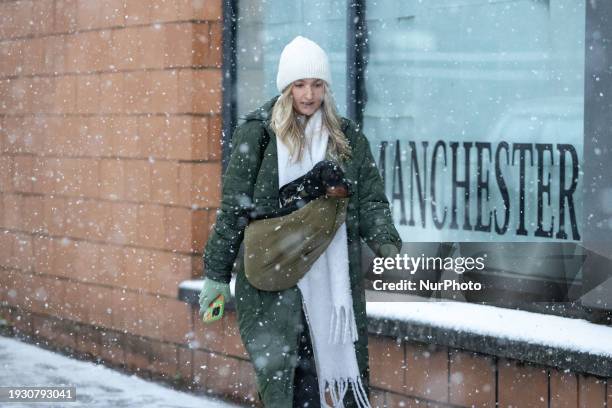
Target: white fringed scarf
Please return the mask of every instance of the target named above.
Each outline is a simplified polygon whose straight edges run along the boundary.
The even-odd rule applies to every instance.
[[[303,306],[311,336],[319,385],[321,406],[328,408],[325,396],[326,385],[329,389],[334,408],[344,407],[343,400],[350,384],[359,407],[371,408],[359,372],[354,344],[358,337],[350,286],[346,223],[343,223],[337,231],[332,241],[328,247],[297,285],[302,294]],[[294,163],[287,146],[277,137],[279,187],[300,177],[312,169],[316,163],[326,158],[326,154],[329,132],[322,122],[322,112],[319,108],[307,122],[305,133],[306,148],[301,161]]]

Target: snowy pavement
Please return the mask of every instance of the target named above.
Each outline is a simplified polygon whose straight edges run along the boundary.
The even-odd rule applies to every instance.
[[[77,402],[50,403],[46,402],[18,403],[0,403],[1,407],[37,407],[41,408],[56,407],[105,407],[190,408],[229,408],[238,406],[174,390],[163,385],[132,376],[126,375],[98,364],[76,360],[20,341],[16,339],[0,336],[0,386],[76,386]]]

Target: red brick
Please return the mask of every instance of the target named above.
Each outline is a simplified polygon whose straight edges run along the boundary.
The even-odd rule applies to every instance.
[[[86,119],[85,117],[69,116],[48,117],[48,128],[45,133],[45,140],[44,151],[45,155],[69,156],[73,156],[78,154],[80,135],[82,124]],[[53,159],[50,158],[45,160],[48,166],[50,162],[57,163],[61,162],[59,158]],[[41,192],[47,191],[51,192],[51,186],[45,190],[41,190]]]
[[[114,200],[119,200],[124,198],[124,186],[125,172],[122,160],[116,159],[104,159],[100,161],[100,183],[101,181],[100,197],[105,199]]]
[[[31,83],[29,92],[32,92],[32,97],[31,108],[33,113],[49,113],[54,110],[55,96],[55,82],[53,77],[33,77]],[[41,140],[33,136],[33,153],[40,152],[43,144]],[[35,118],[35,123],[40,125],[41,118]],[[36,136],[40,135],[40,127],[33,130],[39,130],[38,134]],[[41,67],[40,71],[44,70]]]
[[[142,157],[139,140],[140,138],[138,131],[138,119],[133,117],[118,116],[109,119],[110,126],[110,130],[112,134],[113,142],[113,155],[120,157],[124,157],[135,158]]]
[[[422,399],[409,397],[407,396],[390,392],[385,392],[385,405],[382,406],[386,407],[419,408],[425,407],[430,408],[442,408],[442,406]]]
[[[98,75],[85,75],[77,77],[77,113],[97,113],[100,109],[100,80]]]
[[[34,277],[32,273],[16,270],[16,269],[9,272],[4,279],[7,285],[6,299],[9,305],[29,311],[31,311],[34,290],[32,284]]]
[[[6,41],[0,44],[0,76],[13,76],[17,75],[21,72],[23,64],[22,40],[17,40],[13,41]]]
[[[16,261],[13,252],[14,242],[17,238],[17,233],[12,231],[4,231],[0,236],[0,266],[9,269],[15,269]]]
[[[76,242],[67,238],[58,238],[53,241],[52,258],[53,265],[52,270],[53,275],[76,279],[75,265],[77,257],[77,253]]]
[[[129,114],[145,113],[150,112],[150,100],[149,93],[150,79],[147,71],[135,71],[124,73],[123,84],[124,88],[123,93],[123,112]]]
[[[27,232],[34,233],[41,233],[45,232],[44,225],[44,212],[43,208],[44,204],[44,197],[36,195],[28,195],[24,196],[23,205],[24,203],[23,213],[23,227]]]
[[[3,224],[8,228],[18,230],[22,229],[23,221],[22,211],[23,207],[23,195],[19,194],[4,194],[3,200],[4,206],[4,214]]]
[[[56,0],[55,4],[54,23],[54,30],[57,32],[72,32],[76,30],[78,26],[77,23],[78,15],[77,4],[78,0]]]
[[[65,317],[76,322],[85,322],[89,323],[89,313],[90,301],[88,298],[89,292],[88,285],[76,282],[69,282],[65,282],[65,286],[63,312]]]
[[[113,45],[115,50],[113,62],[116,68],[120,70],[131,69],[163,68],[164,60],[164,32],[161,25],[156,25],[152,26],[133,27],[117,30],[113,30]]]
[[[151,22],[157,22],[176,21],[178,18],[178,8],[176,2],[173,0],[151,0],[150,3],[150,10],[149,8]]]
[[[62,35],[43,37],[44,44],[43,67],[43,73],[51,75],[62,74],[66,71],[66,57],[68,54],[66,48],[67,43],[66,36]]]
[[[591,408],[606,407],[606,380],[592,376],[579,374],[578,377],[578,408]]]
[[[196,389],[204,389],[206,380],[207,379],[206,372],[209,368],[208,363],[209,357],[209,353],[205,351],[199,350],[193,350],[193,383]]]
[[[117,287],[121,287],[125,281],[125,273],[124,252],[122,247],[113,245],[104,245],[99,247],[99,272],[96,274],[97,282],[101,284]]]
[[[495,406],[495,365],[491,357],[466,352],[456,351],[452,351],[450,358],[450,403],[464,406],[479,407],[491,407]]]
[[[162,204],[176,204],[179,198],[178,179],[178,163],[170,161],[156,161],[151,164],[151,201]]]
[[[237,380],[235,383],[233,396],[237,399],[246,404],[252,404],[258,400],[257,391],[256,375],[252,363],[249,361],[241,360],[237,360]]]
[[[53,277],[46,277],[42,275],[32,275],[31,285],[32,295],[31,311],[41,314],[47,314],[61,318],[63,315],[64,296],[65,290],[64,282],[58,280]]]
[[[89,29],[105,27],[122,26],[124,23],[124,17],[125,13],[123,0],[78,0],[78,27],[81,29]]]
[[[125,247],[123,249],[124,281],[122,282],[122,286],[129,289],[143,291],[148,291],[149,285],[149,278],[151,271],[151,250],[133,247]]]
[[[138,218],[138,204],[126,203],[112,203],[112,222],[110,232],[107,240],[116,244],[135,244],[137,241],[137,230],[138,226],[137,222]]]
[[[44,70],[45,64],[44,59],[45,51],[44,46],[45,48],[44,40],[40,38],[26,38],[21,43],[21,51],[23,54],[23,65],[20,75],[36,75],[42,73]]]
[[[24,2],[3,2],[0,6],[0,17],[2,17],[0,28],[0,36],[3,38],[10,38],[27,35],[31,32],[31,28],[29,24],[32,14],[32,8],[33,2],[29,1]]]
[[[569,372],[565,372],[550,368],[550,408],[573,408],[577,406],[578,398],[577,379],[576,374]]]
[[[191,146],[191,153],[189,159],[192,160],[205,160],[209,159],[209,150],[208,146],[211,135],[209,133],[209,118],[205,117],[193,117],[191,125],[191,130],[189,143]]]
[[[420,397],[439,402],[448,402],[448,350],[444,347],[438,347],[434,345],[416,344],[406,344],[406,359],[405,364],[407,368],[405,382],[406,386],[405,393],[416,397]]]
[[[99,75],[100,81],[100,113],[122,113],[122,107],[124,96],[124,74],[120,72],[118,73],[107,73]]]
[[[192,209],[181,207],[166,207],[164,214],[164,221],[166,228],[166,241],[168,249],[184,252],[189,252],[191,249],[192,225]]]
[[[194,348],[203,349],[209,351],[219,352],[220,353],[224,351],[224,346],[225,322],[223,318],[215,322],[209,323],[203,323],[200,319],[197,308],[192,311],[194,321],[193,330],[193,336],[194,336],[192,344]]]
[[[198,119],[187,116],[169,117],[155,116],[140,119],[138,134],[142,135],[141,141],[142,153],[143,157],[150,157],[161,158],[173,160],[196,160],[192,152],[196,148],[192,131],[192,121]]]
[[[34,175],[33,170],[34,158],[31,156],[14,156],[13,181],[13,188],[18,192],[30,193],[33,192],[33,177]]]
[[[371,385],[385,389],[403,392],[405,381],[405,356],[403,344],[399,344],[392,339],[384,337],[371,337],[369,341],[369,352],[371,376]]]
[[[125,363],[128,370],[135,371],[147,370],[151,361],[152,349],[151,341],[134,335],[128,335],[124,337],[124,349]]]
[[[31,78],[18,78],[11,80],[13,100],[14,104],[9,108],[9,113],[26,114],[35,113],[32,109],[33,96],[32,89],[32,85],[35,77]]]
[[[214,353],[210,353],[208,357],[208,367],[200,372],[206,378],[205,380],[206,388],[212,392],[219,395],[229,396],[233,395],[238,386],[236,373],[238,369],[238,360],[232,357]]]
[[[221,171],[220,163],[181,163],[179,169],[179,186],[180,204],[186,206],[217,207],[220,201]]]
[[[110,120],[105,117],[92,117],[90,118],[83,118],[82,125],[79,131],[79,154],[82,155],[92,157],[97,157],[112,156],[113,140],[112,136],[108,130]]]
[[[194,24],[189,22],[184,22],[180,23],[166,24],[163,26],[164,38],[164,67],[187,67],[192,65],[197,54],[194,49],[195,42],[194,35]]]
[[[15,268],[20,269],[24,271],[33,271],[35,264],[35,259],[33,250],[32,235],[28,234],[17,234],[16,237],[17,238],[14,242],[13,252],[13,256],[15,261],[14,266]]]
[[[109,288],[97,285],[88,285],[87,290],[87,304],[89,323],[94,325],[108,328],[112,327],[113,290]]]
[[[140,202],[149,201],[151,197],[151,166],[149,162],[144,160],[128,160],[124,162],[126,178],[125,179],[125,198],[128,200]]]
[[[498,386],[499,402],[500,406],[514,406],[547,407],[548,392],[547,388],[548,384],[548,377],[545,369],[508,360],[500,359],[498,363]]]
[[[34,269],[36,273],[41,274],[52,275],[52,264],[53,238],[47,236],[39,235],[35,235],[33,238],[33,252],[35,260]]]
[[[114,365],[122,365],[125,361],[125,354],[123,346],[124,343],[123,338],[123,334],[110,330],[103,330],[100,334],[101,346],[99,355],[104,360]]]
[[[179,71],[178,80],[179,93],[178,98],[178,112],[185,113],[194,113],[217,114],[221,112],[221,70],[182,70]]]
[[[158,205],[147,204],[138,206],[138,233],[137,238],[140,245],[152,248],[157,248],[161,249],[165,248],[165,243],[166,229],[164,223],[164,212],[163,207]]]
[[[130,331],[137,335],[144,336],[149,338],[162,339],[162,330],[161,325],[163,321],[169,318],[168,316],[161,316],[166,312],[163,308],[164,303],[161,299],[161,297],[150,295],[146,293],[141,293],[138,299],[140,311],[141,314],[133,317],[135,321],[135,325]]]
[[[14,160],[13,156],[0,155],[0,191],[5,192],[9,192],[14,191],[12,185],[13,174],[14,164]]]
[[[97,274],[99,270],[99,244],[85,241],[77,241],[74,243],[75,251],[75,257],[73,263],[74,271],[72,277],[82,282],[88,282],[93,283],[97,282]]]
[[[191,43],[192,53],[193,51],[192,60],[193,65],[199,67],[210,66],[210,48],[211,44],[210,33],[210,24],[207,22],[201,22],[193,25],[193,37]]]
[[[177,347],[178,355],[178,371],[181,380],[188,384],[193,380],[193,352],[190,348],[184,347]]]
[[[223,317],[224,323],[225,342],[224,343],[224,353],[233,356],[245,359],[249,359],[249,355],[246,350],[242,341],[239,331],[236,313],[235,311],[227,311]]]
[[[82,325],[78,324],[74,325],[76,344],[76,350],[81,353],[85,353],[92,357],[100,355],[101,347],[101,332],[96,328],[87,324]]]
[[[33,33],[38,34],[47,34],[53,32],[53,18],[49,18],[54,14],[54,0],[41,0],[33,2],[32,15],[32,20],[33,24],[32,27]]]
[[[77,86],[76,77],[71,75],[67,75],[65,76],[59,76],[55,78],[55,96],[53,112],[56,113],[71,113],[76,112]]]
[[[191,260],[189,256],[163,251],[152,251],[150,259],[150,275],[148,292],[175,298],[178,294],[178,287],[181,281],[191,279]]]
[[[156,341],[151,341],[152,355],[149,367],[152,372],[159,375],[163,378],[168,378],[173,379],[176,375],[178,371],[178,355],[177,346],[174,344]]]
[[[176,70],[165,70],[163,71],[152,71],[148,72],[148,93],[147,98],[149,103],[146,111],[154,113],[172,113],[177,112],[178,102],[178,75]]]
[[[164,341],[179,344],[186,344],[192,330],[191,306],[180,300],[176,299],[176,295],[171,298],[159,296],[158,307],[159,314],[158,316],[161,335],[160,338]]]
[[[183,14],[188,14],[190,19],[209,20],[220,20],[222,17],[222,0],[199,1],[197,2],[186,0],[179,0],[180,9],[182,10]]]
[[[44,226],[50,235],[60,235],[66,230],[64,225],[65,221],[66,199],[62,197],[45,196],[44,199],[43,208]]]
[[[205,65],[212,67],[218,68],[222,68],[222,49],[223,35],[222,33],[223,27],[221,22],[211,22],[209,26],[209,36],[210,40],[209,45],[209,49],[207,61],[205,61]]]
[[[136,291],[124,289],[113,289],[111,295],[112,299],[111,303],[113,312],[111,318],[113,328],[120,331],[133,333],[139,326],[144,314],[140,300],[141,293]]]
[[[146,24],[150,23],[151,19],[151,2],[144,2],[137,0],[125,0],[124,2],[126,7],[125,11],[126,15],[125,22],[126,25],[139,25]]]

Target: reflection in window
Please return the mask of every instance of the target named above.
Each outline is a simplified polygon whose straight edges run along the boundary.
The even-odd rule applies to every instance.
[[[305,1],[289,2],[278,0],[240,0],[238,4],[237,39],[237,76],[236,80],[238,113],[239,117],[256,108],[278,93],[276,86],[276,77],[279,57],[285,45],[298,35],[304,36],[318,43],[328,54],[332,71],[332,89],[341,115],[346,113],[346,11],[347,7],[346,0],[322,1]]]

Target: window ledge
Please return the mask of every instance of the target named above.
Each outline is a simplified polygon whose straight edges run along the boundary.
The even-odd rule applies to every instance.
[[[591,323],[582,319],[577,319],[483,305],[449,301],[415,301],[411,302],[367,302],[368,327],[369,333],[413,341],[435,344],[548,366],[605,377],[612,377],[612,327]],[[202,280],[183,281],[179,286],[178,298],[187,303],[197,306]],[[235,310],[235,304],[233,300],[235,279],[230,284],[233,299],[225,304],[226,310]]]

